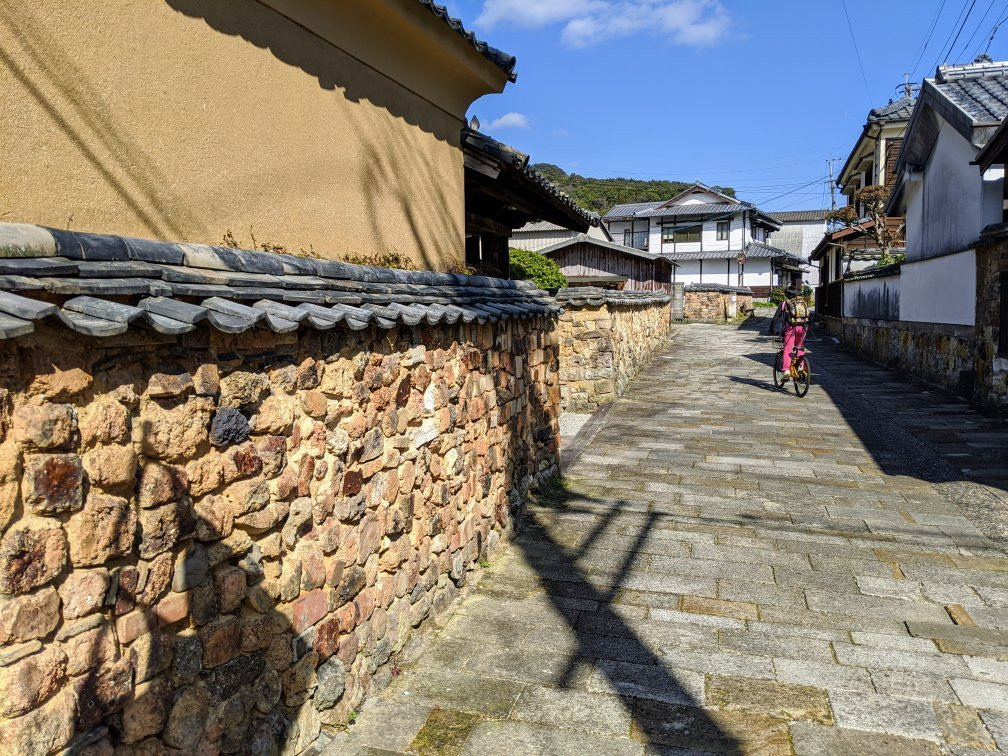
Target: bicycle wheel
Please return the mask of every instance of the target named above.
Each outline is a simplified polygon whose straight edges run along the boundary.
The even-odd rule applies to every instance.
[[[777,353],[773,369],[773,380],[774,384],[778,389],[784,386],[784,377],[785,373],[782,368],[783,356],[783,350],[782,350],[777,352]]]
[[[795,390],[798,397],[804,397],[808,392],[811,382],[811,370],[809,362],[805,356],[801,356],[796,359],[795,368],[796,377],[794,379]]]

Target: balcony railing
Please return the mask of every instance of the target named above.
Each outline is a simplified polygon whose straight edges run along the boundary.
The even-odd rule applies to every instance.
[[[647,250],[649,233],[647,231],[633,232],[627,230],[623,232],[622,245],[642,250]]]

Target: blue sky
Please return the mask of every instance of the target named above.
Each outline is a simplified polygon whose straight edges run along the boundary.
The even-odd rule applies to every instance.
[[[451,11],[491,44],[517,56],[518,81],[500,94],[481,98],[472,108],[486,132],[530,154],[535,162],[551,162],[580,175],[693,180],[736,186],[739,196],[775,210],[828,206],[826,158],[846,159],[870,109],[897,97],[905,72],[915,81],[933,75],[937,61],[964,62],[985,47],[994,25],[1008,15],[1008,0],[845,0],[864,72],[863,79],[841,0],[446,0]],[[1008,24],[1003,23],[988,50],[995,60],[1008,58]],[[920,51],[934,23],[929,46]],[[955,40],[966,10],[970,13]]]

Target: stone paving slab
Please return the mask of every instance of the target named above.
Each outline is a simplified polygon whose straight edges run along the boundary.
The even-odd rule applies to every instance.
[[[598,754],[693,753],[830,754],[987,753],[1008,743],[1008,426],[928,387],[855,358],[815,335],[810,341],[816,381],[804,401],[770,384],[772,348],[760,331],[766,321],[750,321],[741,328],[694,325],[679,330],[675,345],[636,379],[566,470],[565,485],[540,495],[511,545],[411,665],[324,749],[326,753]]]

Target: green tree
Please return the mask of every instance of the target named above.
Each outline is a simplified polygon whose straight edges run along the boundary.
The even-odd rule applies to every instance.
[[[567,281],[556,262],[536,252],[512,248],[509,251],[509,275],[513,279],[534,281],[539,288],[544,289],[562,288],[567,286]]]
[[[581,206],[602,215],[617,204],[666,200],[692,186],[692,182],[661,180],[641,180],[625,178],[597,178],[587,177],[574,173],[568,174],[557,165],[546,163],[538,163],[531,167],[539,172],[565,192]],[[731,187],[711,187],[716,190],[734,198],[735,192]]]

